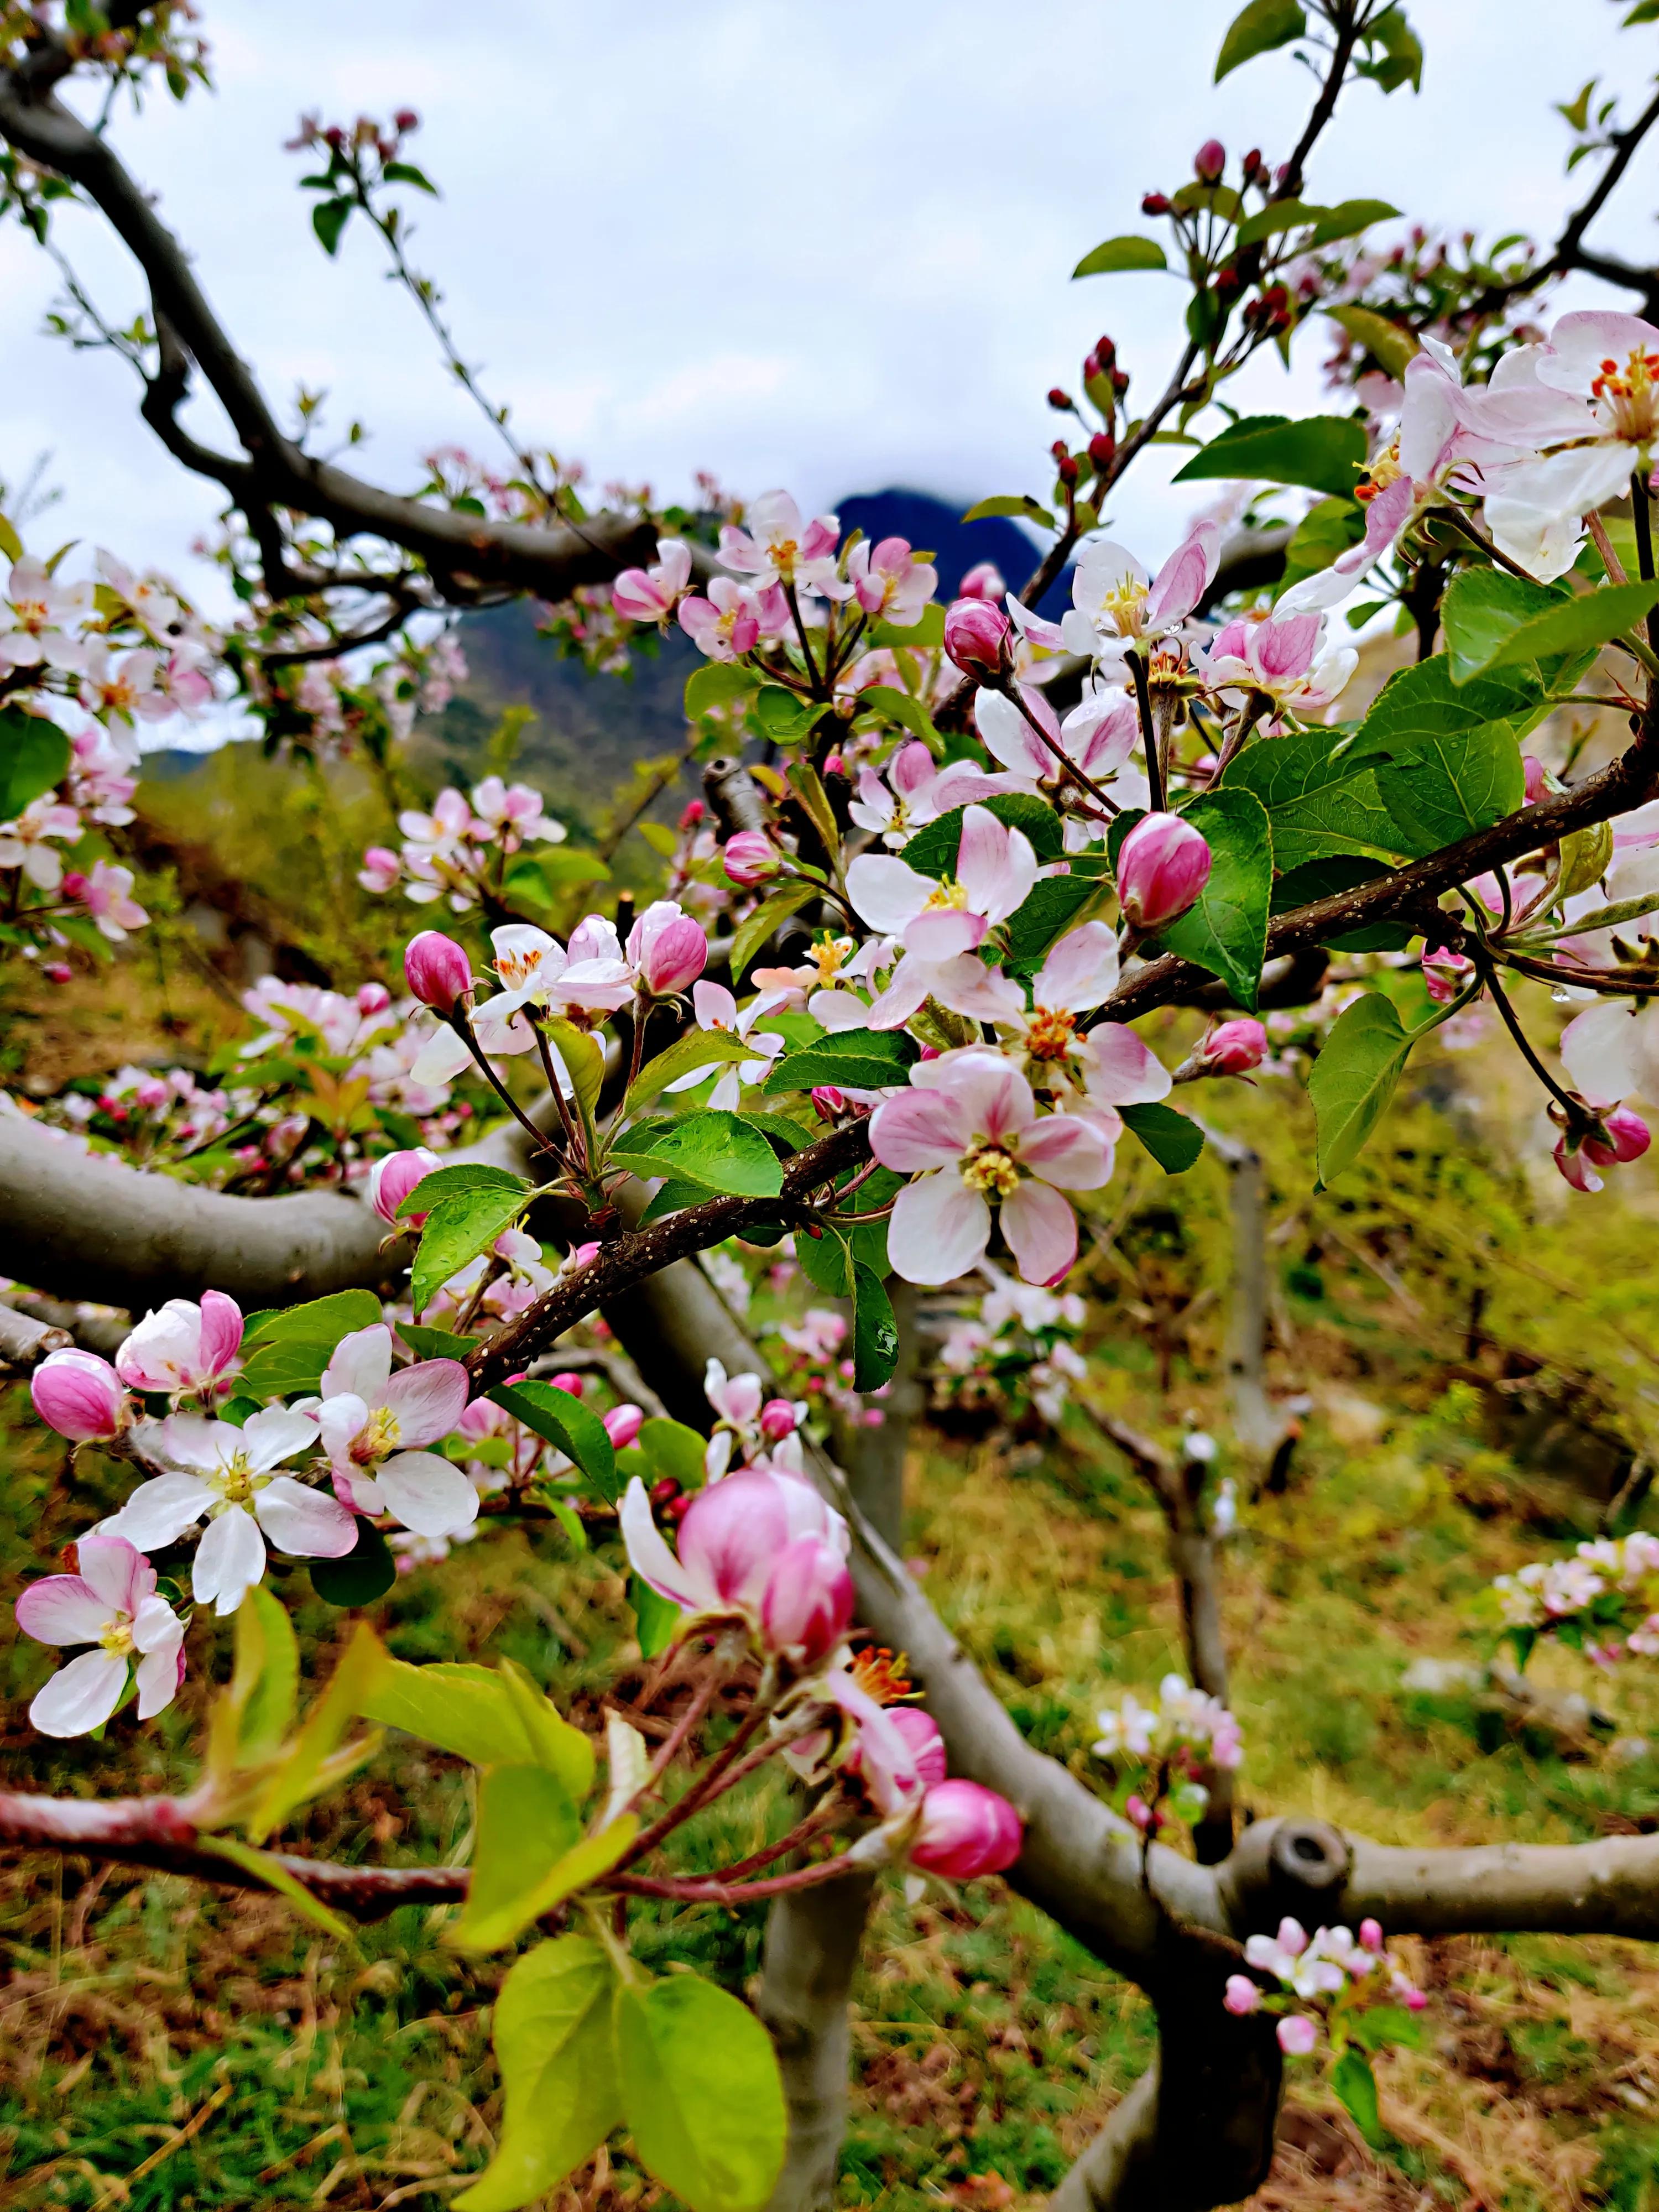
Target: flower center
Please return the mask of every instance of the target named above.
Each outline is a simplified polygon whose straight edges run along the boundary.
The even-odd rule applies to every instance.
[[[384,1407],[374,1410],[350,1447],[350,1457],[356,1464],[368,1465],[392,1452],[397,1447],[399,1433],[398,1419],[390,1408]]]
[[[231,1507],[245,1507],[249,1504],[256,1491],[264,1486],[270,1477],[253,1473],[246,1453],[238,1451],[214,1474],[205,1479],[218,1493],[221,1510]]]
[[[988,1142],[981,1146],[963,1164],[962,1170],[963,1181],[971,1188],[1000,1200],[1012,1196],[1019,1182],[1019,1170],[1014,1158],[1002,1146]]]
[[[1147,589],[1127,571],[1115,588],[1105,595],[1101,606],[1101,617],[1122,636],[1137,638],[1141,633]]]
[[[967,910],[969,896],[965,888],[954,879],[948,878],[937,884],[927,899],[925,910]]]
[[[773,542],[769,549],[774,563],[782,579],[788,579],[793,574],[793,567],[799,553],[798,541],[791,538]]]
[[[99,1641],[102,1648],[109,1656],[118,1658],[126,1658],[135,1649],[130,1619],[124,1615],[119,1615],[106,1623],[100,1635]]]
[[[1647,444],[1659,428],[1659,354],[1645,354],[1633,349],[1622,372],[1614,358],[1605,358],[1590,389],[1595,398],[1609,403],[1613,426],[1620,437],[1635,444]]]
[[[525,953],[506,952],[499,954],[495,964],[498,978],[506,988],[519,989],[536,974],[540,965],[541,955],[538,950]]]
[[[1068,1011],[1035,1006],[1027,1027],[1026,1050],[1030,1058],[1049,1061],[1064,1060],[1072,1049],[1075,1030],[1075,1016]]]
[[[816,964],[821,988],[829,988],[838,975],[842,963],[855,948],[852,938],[829,938],[825,937],[813,945],[811,956]]]
[[[1399,440],[1397,435],[1378,453],[1367,471],[1356,485],[1354,496],[1362,504],[1367,503],[1399,478],[1402,472],[1399,458]]]

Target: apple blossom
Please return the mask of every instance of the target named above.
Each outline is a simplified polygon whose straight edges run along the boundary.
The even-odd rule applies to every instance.
[[[0,869],[18,869],[38,890],[55,891],[64,880],[63,859],[47,841],[75,842],[82,834],[79,811],[48,793],[33,799],[14,820],[0,823]]]
[[[1259,1066],[1267,1052],[1268,1039],[1264,1024],[1252,1017],[1242,1017],[1217,1024],[1206,1032],[1191,1056],[1195,1073],[1243,1076]]]
[[[195,1394],[207,1401],[220,1394],[228,1376],[239,1366],[244,1319],[236,1302],[225,1294],[208,1289],[198,1304],[176,1298],[148,1313],[126,1338],[116,1353],[116,1370],[130,1389],[179,1397]]]
[[[948,987],[939,971],[978,947],[990,928],[1008,918],[1023,904],[1036,878],[1036,857],[1022,831],[1003,825],[987,808],[969,805],[963,813],[955,872],[944,882],[921,874],[896,856],[863,854],[847,870],[848,895],[861,920],[884,934],[901,934],[905,953],[868,1015],[872,1028],[896,1028],[910,1018],[929,996]],[[980,963],[968,961],[951,972],[963,984],[971,983]]]
[[[402,861],[399,854],[386,847],[372,846],[364,850],[362,868],[358,872],[357,880],[363,889],[376,895],[386,895],[395,887],[402,871]]]
[[[424,1225],[425,1214],[411,1215],[406,1223],[398,1223],[398,1209],[412,1190],[428,1175],[443,1165],[441,1157],[426,1146],[396,1152],[375,1161],[370,1170],[368,1185],[368,1203],[378,1216],[390,1225],[416,1230]]]
[[[797,502],[787,492],[775,489],[750,502],[745,512],[746,529],[726,524],[720,531],[719,557],[724,566],[756,579],[760,586],[774,585],[821,593],[836,583],[835,550],[840,533],[838,517],[825,514],[804,525]]]
[[[753,1632],[763,1631],[764,1609],[774,1573],[781,1576],[774,1600],[776,1618],[795,1626],[837,1605],[849,1538],[845,1523],[804,1480],[788,1474],[746,1468],[710,1482],[695,1494],[678,1530],[677,1559],[656,1529],[646,1487],[636,1475],[631,1480],[621,1509],[622,1529],[630,1567],[657,1593],[681,1607],[690,1624],[729,1618],[743,1620]],[[811,1559],[795,1548],[802,1537],[819,1540]]]
[[[1302,2014],[1291,2014],[1280,2019],[1276,2027],[1276,2039],[1282,2052],[1290,2057],[1304,2057],[1312,2053],[1317,2040],[1317,2024],[1312,2017]]]
[[[193,1415],[174,1415],[161,1425],[152,1442],[153,1455],[171,1471],[141,1483],[102,1531],[147,1549],[173,1542],[204,1517],[209,1521],[192,1563],[192,1589],[198,1604],[213,1603],[221,1616],[236,1612],[248,1587],[264,1576],[267,1538],[282,1552],[301,1557],[340,1557],[351,1551],[356,1540],[356,1520],[337,1500],[272,1468],[316,1443],[317,1426],[307,1415],[278,1408],[252,1414],[242,1427]]]
[[[719,1079],[709,1094],[708,1105],[720,1110],[737,1107],[744,1087],[763,1080],[773,1060],[787,1049],[785,1038],[771,1032],[750,1036],[755,1023],[780,1005],[786,993],[763,992],[739,1012],[734,995],[725,986],[700,980],[692,986],[692,1003],[697,1027],[706,1032],[720,1032],[737,1036],[750,1043],[754,1057],[738,1062],[709,1062],[693,1069],[665,1086],[668,1095],[695,1088],[719,1067]]]
[[[950,1880],[969,1880],[1006,1870],[1018,1856],[1023,1845],[1023,1823],[1012,1805],[998,1793],[967,1779],[948,1779],[927,1789],[908,1853],[912,1864]]]
[[[1077,565],[1073,581],[1073,606],[1056,626],[1034,615],[1016,600],[1009,607],[1024,635],[1033,643],[1082,655],[1120,676],[1129,651],[1180,629],[1200,602],[1214,576],[1219,552],[1220,530],[1213,522],[1200,522],[1170,556],[1152,582],[1138,560],[1123,547],[1108,539],[1090,545]]]
[[[1005,579],[994,562],[985,561],[975,565],[963,575],[957,588],[959,598],[983,599],[1000,603],[1004,599],[1008,588]]]
[[[854,1605],[854,1585],[842,1552],[823,1536],[810,1534],[795,1538],[777,1553],[760,1600],[760,1633],[763,1648],[808,1672],[824,1664],[840,1648],[852,1621]],[[685,1522],[681,1525],[681,1549],[684,1555]]]
[[[167,1602],[155,1595],[157,1576],[149,1561],[131,1543],[106,1533],[85,1535],[76,1543],[77,1572],[46,1577],[25,1589],[15,1608],[19,1628],[35,1640],[56,1645],[95,1644],[62,1668],[36,1695],[29,1708],[30,1723],[45,1735],[66,1738],[97,1729],[111,1717],[128,1686],[130,1664],[136,1659],[138,1718],[149,1719],[170,1704],[184,1677],[183,1624]]]
[[[1225,625],[1197,661],[1205,684],[1213,691],[1265,698],[1272,705],[1268,727],[1276,729],[1285,713],[1306,718],[1330,706],[1345,689],[1358,663],[1358,650],[1350,645],[1323,649],[1324,612],[1313,609],[1285,615],[1239,616]]]
[[[1038,1118],[1030,1084],[1005,1058],[989,1050],[970,1047],[910,1069],[911,1089],[887,1099],[871,1117],[871,1150],[884,1166],[916,1176],[898,1194],[889,1227],[889,1254],[896,1271],[908,1281],[943,1284],[968,1271],[984,1255],[991,1231],[990,1199],[1000,1202],[1001,1231],[1026,1280],[1052,1285],[1067,1272],[1076,1255],[1077,1221],[1060,1189],[1098,1188],[1109,1179],[1112,1158],[1106,1140],[1091,1121],[1061,1113]]]
[[[1183,914],[1196,902],[1208,881],[1212,863],[1211,851],[1200,831],[1176,814],[1162,811],[1148,815],[1129,831],[1118,852],[1116,877],[1120,903],[1126,919],[1136,931],[1154,931]]]
[[[602,1417],[603,1425],[614,1449],[620,1450],[635,1444],[646,1418],[642,1408],[635,1405],[628,1404],[613,1407]]]
[[[23,556],[10,569],[3,605],[0,605],[0,669],[13,670],[46,664],[73,671],[80,666],[80,644],[64,636],[64,629],[93,612],[93,586],[88,583],[60,583],[37,558]]]
[[[469,1402],[470,1385],[466,1370],[459,1361],[440,1358],[392,1371],[392,1331],[383,1322],[347,1334],[338,1343],[322,1376],[319,1398],[301,1401],[296,1410],[313,1416],[333,1473],[336,1491],[344,1506],[368,1515],[386,1512],[418,1534],[441,1537],[470,1524],[477,1514],[477,1492],[452,1462],[422,1448],[452,1433]]]
[[[1011,623],[1000,608],[986,599],[972,597],[958,599],[946,612],[944,628],[944,646],[947,656],[962,672],[981,682],[1000,678],[1012,668]]]
[[[707,598],[693,595],[682,599],[678,609],[678,623],[705,656],[717,661],[732,661],[749,653],[763,638],[780,635],[788,622],[788,609],[781,587],[774,584],[762,592],[739,585],[728,577],[716,577],[709,585]]]
[[[130,896],[134,878],[131,869],[101,860],[95,860],[90,872],[83,875],[77,872],[64,879],[64,894],[84,905],[101,934],[112,942],[123,942],[130,930],[143,927],[149,920],[148,913]]]
[[[681,540],[664,539],[659,543],[659,560],[650,569],[629,568],[617,575],[612,585],[612,601],[618,613],[636,623],[654,623],[665,626],[691,580],[691,557],[689,547]]]
[[[914,626],[932,599],[939,580],[936,568],[915,557],[908,543],[900,537],[889,537],[872,545],[861,540],[848,557],[848,579],[857,603],[866,616],[900,629]]]
[[[418,933],[409,944],[404,955],[405,979],[414,997],[441,1015],[453,1014],[460,999],[473,988],[470,960],[460,945],[441,933],[428,930]]]
[[[1261,1992],[1257,1984],[1241,1973],[1227,1977],[1223,2000],[1224,2009],[1237,2017],[1248,2017],[1259,2010],[1261,2003]]]
[[[76,1347],[66,1347],[52,1352],[36,1366],[30,1378],[30,1395],[36,1412],[51,1428],[73,1442],[109,1441],[121,1433],[127,1418],[127,1397],[122,1378],[106,1359]]]
[[[1133,702],[1122,689],[1096,684],[1086,690],[1082,702],[1060,720],[1041,691],[1030,685],[1018,686],[1018,697],[981,688],[975,700],[975,720],[980,736],[993,756],[1021,779],[1064,787],[1067,783],[1066,761],[1094,782],[1110,779],[1131,760],[1140,742],[1139,716]],[[1030,725],[1035,720],[1053,743],[1048,744]]]
[[[708,957],[708,939],[702,927],[684,913],[675,901],[653,901],[637,919],[627,939],[627,957],[642,989],[653,997],[672,997],[689,988],[703,971]]]

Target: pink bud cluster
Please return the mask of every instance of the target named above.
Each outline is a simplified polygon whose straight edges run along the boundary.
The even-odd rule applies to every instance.
[[[1023,1823],[1014,1807],[998,1793],[967,1779],[948,1778],[944,1737],[930,1717],[912,1707],[896,1707],[871,1712],[866,1705],[861,1726],[847,1759],[847,1770],[861,1780],[878,1809],[905,1839],[904,1850],[911,1865],[949,1881],[967,1881],[1004,1871],[1016,1861],[1023,1846]]]
[[[1376,2004],[1402,2006],[1412,2012],[1424,2009],[1428,2000],[1386,1949],[1382,1927],[1372,1917],[1361,1922],[1357,1940],[1347,1926],[1320,1927],[1310,1938],[1298,1921],[1285,1916],[1274,1936],[1253,1934],[1245,1943],[1245,1958],[1259,1977],[1272,1978],[1291,1997],[1314,2010],[1285,2013],[1278,2021],[1275,2036],[1286,2056],[1309,2056],[1316,2046],[1322,2019],[1337,2048],[1346,2043],[1349,2023],[1355,2014]],[[1236,2017],[1248,2017],[1265,2008],[1278,2009],[1283,1999],[1264,1992],[1261,1980],[1238,1973],[1226,1978],[1223,2007]]]

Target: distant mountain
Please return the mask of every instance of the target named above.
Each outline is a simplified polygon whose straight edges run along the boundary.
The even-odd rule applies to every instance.
[[[1020,592],[1037,565],[1041,552],[1032,538],[1011,519],[992,518],[964,524],[956,506],[929,494],[895,487],[877,493],[851,495],[835,507],[844,533],[859,528],[872,540],[900,535],[918,549],[932,549],[940,580],[941,595],[947,600],[957,596],[963,576],[977,563],[989,560],[1000,570],[1011,591]],[[1070,569],[1066,570],[1044,596],[1036,611],[1056,620],[1070,603]]]

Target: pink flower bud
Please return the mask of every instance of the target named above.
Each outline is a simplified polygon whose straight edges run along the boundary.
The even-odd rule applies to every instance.
[[[1218,182],[1225,170],[1225,149],[1218,140],[1210,139],[1201,145],[1194,157],[1194,171],[1199,179],[1206,183]]]
[[[1582,1193],[1589,1194],[1600,1192],[1604,1187],[1602,1181],[1586,1156],[1586,1150],[1570,1147],[1567,1137],[1564,1133],[1554,1147],[1553,1158],[1558,1170],[1571,1187]]]
[[[1235,1974],[1227,1978],[1223,2001],[1224,2010],[1237,2017],[1249,2016],[1259,2009],[1262,1994],[1257,1985],[1246,1976]]]
[[[120,1433],[125,1422],[127,1394],[114,1368],[105,1359],[77,1348],[67,1348],[50,1353],[34,1370],[29,1388],[35,1410],[49,1426],[71,1441],[108,1441]]]
[[[852,1621],[854,1601],[853,1582],[840,1552],[823,1537],[810,1534],[798,1538],[778,1554],[765,1586],[761,1604],[762,1637],[768,1650],[787,1656],[796,1665],[808,1669],[820,1664],[838,1649]]]
[[[957,590],[960,598],[1000,602],[1006,597],[1007,586],[1005,578],[993,562],[984,561],[975,565],[963,577]]]
[[[1314,2019],[1308,2015],[1292,2014],[1279,2020],[1276,2033],[1280,2051],[1286,2056],[1303,2057],[1310,2055],[1315,2048],[1317,2038],[1317,2025]]]
[[[1413,1985],[1400,1992],[1407,2009],[1415,2012],[1425,2009],[1428,2001],[1426,1993]]]
[[[1149,815],[1129,831],[1119,852],[1116,884],[1124,916],[1135,930],[1155,930],[1185,913],[1195,902],[1208,880],[1212,863],[1210,849],[1200,832],[1174,813],[1161,811]]]
[[[949,658],[963,672],[981,681],[1004,674],[1012,665],[1009,619],[999,605],[981,598],[958,599],[946,612],[944,632],[945,649]]]
[[[1258,1067],[1266,1052],[1268,1041],[1264,1025],[1255,1018],[1243,1018],[1219,1024],[1203,1040],[1198,1053],[1206,1067],[1222,1073],[1241,1076]]]
[[[623,1405],[613,1408],[603,1416],[603,1423],[614,1449],[622,1450],[635,1443],[645,1418],[643,1409],[635,1405]]]
[[[466,953],[454,940],[437,931],[424,931],[411,940],[404,955],[405,975],[410,990],[420,1002],[446,1017],[453,1012],[460,997],[472,988],[472,977]]]
[[[562,1370],[547,1378],[550,1387],[565,1392],[573,1396],[580,1398],[583,1391],[583,1378],[580,1374],[569,1370]]]
[[[1455,953],[1443,947],[1425,951],[1422,965],[1424,980],[1431,999],[1437,1004],[1448,1004],[1459,994],[1473,969],[1473,963],[1468,957]]]
[[[707,811],[706,803],[700,799],[692,799],[685,806],[679,819],[678,827],[682,832],[693,829],[702,823]]]
[[[763,832],[745,831],[733,835],[724,846],[721,857],[726,874],[732,883],[745,889],[777,875],[781,864],[777,849]]]
[[[82,871],[70,871],[64,875],[61,880],[60,888],[64,896],[72,901],[83,900],[89,888],[90,879]]]
[[[669,997],[687,989],[702,973],[708,957],[708,940],[701,926],[672,902],[656,902],[635,923],[627,942],[628,955],[645,990],[654,997]]]
[[[384,985],[377,982],[367,982],[359,988],[355,1000],[360,1014],[367,1018],[384,1012],[391,1005],[390,993]]]
[[[411,1216],[406,1224],[398,1224],[398,1209],[412,1190],[428,1175],[443,1164],[438,1154],[425,1146],[394,1152],[374,1163],[368,1179],[368,1194],[371,1207],[388,1225],[404,1225],[416,1230],[424,1225],[425,1212]]]
[[[782,1478],[757,1470],[743,1470],[712,1482],[695,1494],[681,1527],[678,1548],[681,1565],[701,1579],[722,1604],[746,1610],[757,1607],[781,1553],[778,1538],[782,1530],[778,1486]]]
[[[384,895],[394,888],[400,877],[402,866],[399,853],[384,847],[374,846],[366,849],[363,854],[363,863],[357,879],[364,889],[379,895]]]
[[[845,1109],[846,1101],[843,1094],[837,1087],[825,1085],[814,1088],[811,1094],[812,1104],[818,1117],[825,1121],[832,1120]]]
[[[1632,1109],[1622,1106],[1601,1116],[1608,1139],[1605,1144],[1595,1138],[1586,1138],[1583,1148],[1584,1155],[1597,1167],[1605,1168],[1638,1159],[1648,1150],[1651,1140],[1647,1123]]]
[[[779,1397],[765,1401],[760,1411],[759,1425],[763,1435],[769,1442],[777,1442],[793,1433],[796,1425],[795,1410],[791,1403]]]
[[[1383,1948],[1384,1936],[1381,1924],[1376,1918],[1369,1917],[1362,1921],[1357,1935],[1360,1947],[1371,1953],[1380,1954]]]
[[[1536,757],[1524,754],[1522,762],[1524,782],[1524,803],[1534,803],[1545,794],[1547,789],[1545,768]]]
[[[1139,1793],[1132,1793],[1126,1801],[1125,1815],[1140,1832],[1154,1831],[1162,1825],[1160,1816]]]
[[[55,984],[61,985],[72,981],[73,970],[68,963],[59,961],[43,963],[40,972],[46,978]]]
[[[592,1262],[603,1248],[598,1239],[578,1245],[569,1252],[561,1272],[574,1273]]]
[[[823,764],[823,775],[844,775],[847,772],[844,756],[837,750],[827,756]]]
[[[951,1879],[967,1880],[1006,1869],[1018,1857],[1023,1844],[1022,1820],[1012,1804],[1001,1796],[969,1780],[946,1780],[928,1790],[908,1856],[913,1864]]]

